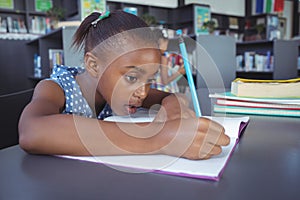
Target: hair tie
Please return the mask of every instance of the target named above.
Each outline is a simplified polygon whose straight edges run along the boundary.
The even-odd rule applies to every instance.
[[[104,14],[100,14],[100,16],[90,24],[93,25],[95,28],[98,22],[99,21],[109,17],[110,15],[110,11],[106,11]]]

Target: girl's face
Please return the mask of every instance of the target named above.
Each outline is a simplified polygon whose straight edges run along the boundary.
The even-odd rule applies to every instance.
[[[110,64],[102,75],[99,81],[97,90],[111,107],[114,112],[119,115],[126,115],[135,113],[138,107],[141,107],[144,100],[147,96],[151,85],[158,70],[160,61],[160,54],[158,50],[154,48],[152,49],[141,49],[130,52],[121,56],[116,59]]]

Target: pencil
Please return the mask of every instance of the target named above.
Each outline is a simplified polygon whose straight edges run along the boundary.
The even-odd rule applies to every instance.
[[[197,117],[201,117],[202,116],[199,102],[197,94],[196,89],[193,78],[192,73],[188,59],[186,47],[184,41],[182,34],[182,30],[178,29],[176,32],[179,37],[179,45],[181,53],[183,60],[186,73],[189,87],[191,92],[191,95],[195,112]]]

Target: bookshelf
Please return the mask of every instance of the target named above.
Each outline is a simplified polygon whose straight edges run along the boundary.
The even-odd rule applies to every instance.
[[[195,8],[196,7],[211,8],[207,5],[201,4],[188,4],[190,5],[181,6],[175,9],[170,10],[168,16],[169,18],[168,27],[175,30],[180,29],[186,29],[189,36],[196,39],[196,35],[205,35],[209,34],[208,32],[199,34],[195,33],[196,27],[195,21],[198,20],[194,17],[197,15]],[[216,22],[216,26],[215,30],[219,32],[220,35],[224,35],[228,34],[238,39],[240,38],[240,35],[244,33],[244,18],[242,17],[224,14],[214,13],[210,11],[210,18]]]
[[[42,17],[47,15],[43,12],[34,12],[34,0],[13,0],[14,7],[11,9],[0,8],[0,16],[1,18],[0,23],[5,18],[9,17],[13,20],[13,19],[24,22],[27,30],[23,32],[14,30],[7,32],[7,26],[5,26],[4,30],[0,30],[0,60],[2,61],[0,64],[0,86],[1,84],[0,95],[1,108],[2,114],[1,119],[5,119],[0,124],[1,129],[0,138],[0,148],[2,148],[18,144],[18,120],[24,107],[30,100],[32,96],[33,90],[36,84],[41,79],[37,78],[31,79],[27,77],[32,77],[33,73],[33,46],[40,44],[37,40],[30,45],[27,44],[32,40],[34,40],[41,35],[39,34],[34,34],[30,33],[31,17],[35,16]],[[79,9],[75,8],[78,4],[74,4],[74,0],[53,0],[53,5],[57,5],[67,9],[66,17],[72,16]]]
[[[6,8],[0,8],[0,33],[31,33],[40,35],[52,31],[47,29],[46,16],[46,11],[36,11],[36,5],[35,7],[36,0],[13,0],[13,5],[14,5],[12,9]],[[65,14],[65,19],[70,18],[78,13],[78,6],[76,2],[74,5],[74,1],[70,0],[52,0],[52,5],[56,7],[64,8]]]
[[[4,8],[0,8],[0,33],[7,33],[5,32],[14,33],[18,33],[16,32],[23,33],[27,33],[26,14],[26,9],[25,2],[23,1],[18,1],[17,5],[15,0],[14,5],[14,9]]]
[[[271,41],[275,39],[281,39],[279,28],[279,18],[277,14],[258,14],[260,15],[256,15],[250,16],[245,19],[244,28],[244,41],[250,41],[265,40],[269,40]]]
[[[80,65],[83,61],[83,54],[80,53],[71,48],[72,37],[75,32],[77,28],[76,26],[71,26],[69,27],[62,27],[50,33],[37,38],[28,42],[27,43],[29,55],[31,59],[31,63],[28,65],[32,66],[32,72],[29,77],[32,79],[37,80],[49,77],[51,70],[51,65],[49,55],[49,51],[53,49],[59,49],[63,51],[63,56],[64,64],[70,66],[76,66]],[[35,55],[40,56],[41,62],[40,60],[41,76],[34,76],[34,59]]]
[[[149,15],[155,17],[157,24],[162,24],[166,27],[173,30],[182,29],[187,33],[187,35],[195,39],[197,34],[195,34],[195,7],[199,6],[205,8],[210,8],[209,5],[203,4],[194,3],[186,5],[181,5],[179,2],[179,6],[175,8],[167,7],[161,7],[145,5],[128,3],[112,1],[107,1],[107,7],[111,10],[123,9],[127,7],[133,7],[137,9],[137,14],[139,17],[143,17],[143,14],[147,13]],[[240,39],[244,31],[244,17],[237,16],[224,14],[215,13],[211,12],[209,15],[211,19],[217,20],[218,27],[216,29],[220,34],[224,35],[229,32],[229,34],[239,39]]]
[[[238,16],[221,14],[217,13],[212,13],[212,17],[211,15],[212,20],[216,21],[217,23],[216,29],[215,30],[219,32],[220,35],[225,35],[227,34],[236,38],[236,40],[242,40],[242,37],[244,33],[244,26],[245,22],[244,17]]]
[[[133,7],[137,9],[137,14],[138,16],[143,18],[145,13],[146,14],[155,18],[156,24],[151,24],[154,25],[162,24],[167,28],[176,30],[179,29],[185,29],[188,33],[190,35],[194,35],[194,7],[197,6],[203,6],[208,7],[207,5],[193,4],[183,6],[175,7],[177,8],[163,7],[152,6],[146,5],[136,4],[117,2],[112,1],[108,1],[107,4],[109,9],[112,11],[112,10],[123,9],[127,7]]]
[[[298,76],[297,68],[298,50],[297,42],[290,40],[276,40],[272,41],[263,40],[259,41],[240,42],[236,43],[236,53],[237,63],[236,61],[237,68],[236,77],[241,78],[268,79],[287,79],[294,78]]]
[[[208,34],[208,33],[207,29],[206,32],[202,30],[201,29],[202,24],[205,20],[210,19],[211,15],[210,7],[208,5],[198,4],[190,4],[188,5],[182,6],[171,10],[169,13],[169,28],[174,30],[181,29],[188,35],[191,37],[195,38],[196,35],[201,34]]]

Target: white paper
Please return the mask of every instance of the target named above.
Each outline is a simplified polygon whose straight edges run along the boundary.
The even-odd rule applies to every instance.
[[[186,176],[190,177],[217,180],[226,164],[230,156],[233,151],[238,139],[239,133],[240,124],[243,122],[247,123],[249,121],[249,117],[207,117],[214,120],[223,125],[225,129],[225,133],[231,138],[230,144],[222,149],[222,153],[207,160],[189,160],[184,158],[180,158],[164,155],[141,155],[119,156],[61,156],[67,158],[106,164],[118,170],[133,173],[140,173],[144,172],[151,171],[176,175],[181,176]]]

